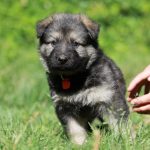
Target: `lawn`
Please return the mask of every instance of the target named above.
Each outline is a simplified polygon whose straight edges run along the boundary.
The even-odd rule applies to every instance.
[[[36,37],[35,26],[37,21],[51,14],[60,12],[75,13],[82,13],[86,14],[101,25],[101,31],[99,37],[99,43],[106,54],[114,60],[123,72],[127,85],[136,74],[144,69],[150,62],[150,31],[149,27],[150,23],[150,1],[146,0],[138,1],[140,0],[128,0],[124,1],[120,0],[94,0],[96,1],[89,0],[85,1],[81,0],[39,0],[35,1],[29,0],[1,0],[0,3],[0,82],[0,149],[5,150],[81,150],[94,150],[95,139],[99,139],[97,143],[99,143],[99,149],[104,150],[150,150],[150,116],[145,116],[133,113],[130,116],[130,122],[135,130],[137,136],[133,141],[128,133],[121,135],[116,135],[113,133],[100,132],[100,136],[95,128],[94,134],[89,135],[87,142],[83,146],[79,147],[71,143],[64,134],[61,126],[55,114],[52,102],[51,100],[44,70],[41,64],[37,50],[38,44]]]

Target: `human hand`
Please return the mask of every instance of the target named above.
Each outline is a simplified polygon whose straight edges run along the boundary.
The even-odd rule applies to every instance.
[[[133,103],[133,111],[144,114],[150,114],[150,92],[149,94],[150,88],[150,64],[146,69],[135,77],[130,84],[128,88],[129,95],[128,100],[132,105]],[[138,96],[140,92],[142,87],[146,88],[144,90],[144,95],[139,97]]]

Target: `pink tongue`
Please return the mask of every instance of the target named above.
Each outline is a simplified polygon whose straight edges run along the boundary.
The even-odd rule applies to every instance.
[[[66,79],[63,79],[62,82],[62,88],[65,90],[69,89],[71,85],[70,80]]]

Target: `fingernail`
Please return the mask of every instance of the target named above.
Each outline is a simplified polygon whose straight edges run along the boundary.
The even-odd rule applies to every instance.
[[[140,110],[135,108],[132,110],[135,112],[140,112]]]
[[[150,81],[150,77],[149,76],[147,80]]]
[[[130,93],[130,88],[128,87],[127,91]]]
[[[135,101],[131,101],[131,104],[134,105],[135,105]]]
[[[127,98],[127,101],[130,102],[131,100],[131,98]]]
[[[129,99],[131,98],[127,98],[127,101],[131,100]]]
[[[136,109],[132,109],[133,112],[136,112]]]
[[[132,112],[135,112],[134,108],[133,110],[132,108]]]

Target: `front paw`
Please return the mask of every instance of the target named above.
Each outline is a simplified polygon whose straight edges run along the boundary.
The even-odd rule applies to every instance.
[[[71,141],[75,144],[80,145],[84,144],[86,140],[86,134],[84,133],[74,133],[74,134],[70,136]]]
[[[78,145],[81,145],[85,142],[87,134],[86,132],[86,128],[85,130],[83,123],[82,125],[81,122],[78,121],[73,118],[70,118],[68,121],[68,129],[67,131],[70,138],[72,142]]]

